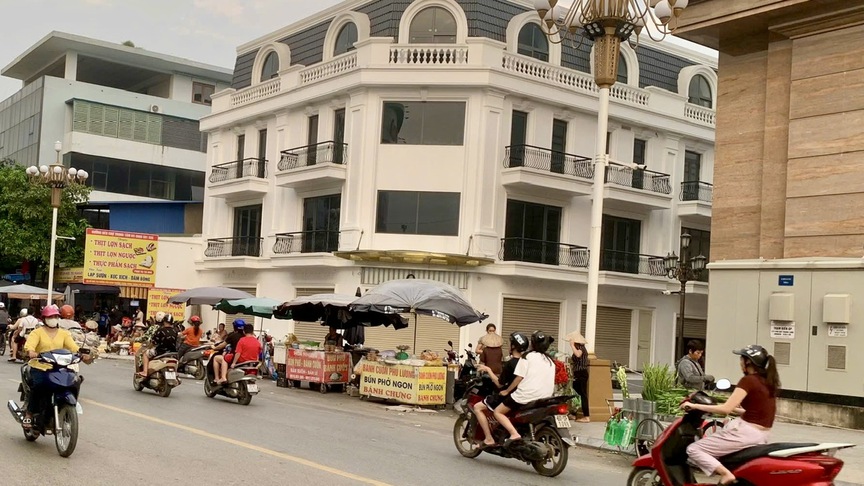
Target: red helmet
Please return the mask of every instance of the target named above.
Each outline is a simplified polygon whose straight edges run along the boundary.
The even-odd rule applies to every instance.
[[[47,306],[42,310],[42,317],[45,318],[59,316],[60,314],[59,310],[56,305],[52,304]]]
[[[61,318],[68,319],[72,319],[74,316],[74,309],[71,305],[67,304],[63,305],[60,309],[60,314]]]
[[[199,317],[200,316],[194,315],[190,317],[189,322],[189,323],[194,325],[197,324],[201,324],[201,318]]]

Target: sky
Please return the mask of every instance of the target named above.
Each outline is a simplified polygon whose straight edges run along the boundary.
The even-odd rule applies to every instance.
[[[0,0],[0,12],[4,21],[0,38],[0,67],[4,67],[52,31],[59,31],[117,43],[129,40],[139,47],[155,52],[172,55],[226,68],[233,69],[238,46],[286,26],[340,2],[340,0]],[[0,76],[0,100],[4,100],[20,89],[21,81]]]

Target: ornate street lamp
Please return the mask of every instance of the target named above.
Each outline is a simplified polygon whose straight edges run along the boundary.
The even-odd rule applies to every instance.
[[[568,38],[588,39],[594,43],[593,61],[595,81],[599,89],[599,102],[592,202],[591,225],[589,244],[589,264],[585,337],[588,342],[587,348],[590,354],[594,353],[598,296],[604,187],[606,168],[609,164],[606,143],[608,124],[609,92],[617,78],[620,45],[622,41],[630,42],[632,37],[645,33],[655,41],[659,41],[677,28],[677,20],[690,0],[568,0],[534,0],[534,6],[546,27],[546,32],[551,41],[559,43]]]
[[[674,252],[668,253],[664,260],[664,265],[668,278],[680,281],[680,288],[678,292],[680,299],[680,305],[676,337],[676,359],[685,352],[684,348],[684,318],[686,298],[686,283],[692,280],[698,279],[701,273],[705,268],[707,258],[701,254],[692,258],[688,258],[691,236],[687,233],[683,233],[680,238],[680,242],[681,254],[680,259]]]
[[[67,168],[60,162],[60,153],[63,145],[59,142],[55,142],[56,160],[53,165],[31,166],[25,170],[32,182],[46,185],[51,188],[52,224],[49,268],[47,304],[51,304],[52,300],[57,232],[58,210],[61,205],[62,190],[70,184],[76,183],[81,184],[87,179],[88,175],[86,171],[73,168]]]

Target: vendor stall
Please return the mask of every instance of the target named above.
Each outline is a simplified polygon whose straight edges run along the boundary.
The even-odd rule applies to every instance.
[[[292,347],[287,349],[286,364],[286,376],[287,382],[295,387],[300,387],[301,382],[308,382],[311,388],[317,387],[321,393],[325,393],[334,385],[344,385],[348,382],[351,372],[351,360],[350,353],[345,352],[302,349],[296,349]]]
[[[360,373],[360,397],[372,397],[390,400],[405,404],[418,405],[444,405],[446,400],[446,366],[427,366],[419,360],[406,360],[408,364],[391,364],[392,360],[384,361],[371,361],[364,359],[357,366]]]

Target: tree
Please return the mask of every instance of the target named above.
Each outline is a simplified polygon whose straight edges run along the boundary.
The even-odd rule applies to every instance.
[[[13,267],[25,260],[32,262],[36,268],[45,270],[50,260],[50,243],[52,212],[50,201],[50,187],[30,181],[23,167],[9,160],[0,160],[0,267]],[[77,205],[88,201],[91,188],[80,184],[72,184],[63,190],[60,208],[58,214],[57,235],[72,237],[76,240],[57,239],[55,263],[71,266],[83,265],[86,229],[89,225],[80,215],[77,209]]]

